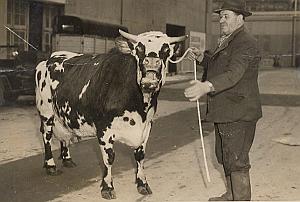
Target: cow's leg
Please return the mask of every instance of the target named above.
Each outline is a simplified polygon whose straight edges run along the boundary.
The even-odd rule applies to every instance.
[[[115,157],[115,153],[113,149],[114,137],[114,135],[108,135],[106,134],[99,138],[99,142],[102,155],[104,164],[104,171],[101,186],[101,194],[103,198],[108,199],[114,199],[116,198],[116,194],[114,190],[112,176],[112,165],[114,161]]]
[[[40,130],[43,136],[44,147],[45,151],[45,157],[44,168],[45,168],[48,175],[57,175],[61,174],[61,171],[58,171],[57,169],[54,161],[52,152],[51,147],[52,138],[53,134],[54,116],[52,116],[49,118],[42,116],[40,116],[41,120],[41,125]]]
[[[60,141],[61,149],[61,151],[60,156],[62,160],[62,164],[64,167],[71,168],[76,167],[76,165],[72,160],[71,155],[70,157],[70,152],[68,147],[66,141]]]
[[[136,161],[137,168],[136,173],[136,179],[137,189],[139,193],[143,195],[147,195],[152,194],[150,187],[147,182],[146,177],[144,173],[144,161],[146,145],[150,132],[152,124],[152,122],[149,122],[145,130],[146,136],[146,138],[142,145],[137,148],[134,152],[134,156]]]
[[[137,189],[140,194],[145,195],[152,194],[150,187],[147,182],[146,177],[144,173],[144,166],[145,148],[145,144],[142,145],[136,149],[135,148],[134,154],[137,165],[136,175],[136,179]]]

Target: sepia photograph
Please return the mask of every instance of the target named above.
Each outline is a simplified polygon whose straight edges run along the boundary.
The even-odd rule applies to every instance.
[[[300,0],[0,0],[0,202],[7,202],[173,202],[228,201],[300,201]]]

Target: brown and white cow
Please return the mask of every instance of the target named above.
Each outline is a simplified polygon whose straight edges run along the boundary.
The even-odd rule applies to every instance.
[[[117,47],[106,54],[92,55],[80,54],[62,51],[53,53],[49,59],[40,63],[36,69],[36,103],[41,122],[40,130],[43,136],[45,151],[45,160],[44,165],[48,175],[56,175],[60,173],[55,164],[51,149],[51,142],[53,134],[61,142],[61,156],[64,167],[73,167],[77,165],[72,161],[69,149],[70,141],[75,138],[81,138],[94,136],[98,139],[105,167],[101,187],[102,198],[111,199],[116,198],[112,178],[111,168],[115,157],[113,145],[116,140],[135,148],[134,155],[137,163],[136,182],[139,193],[146,195],[152,193],[144,174],[143,167],[146,145],[152,125],[152,121],[157,107],[157,98],[161,87],[165,82],[167,62],[175,51],[175,44],[186,39],[186,36],[178,37],[170,37],[160,32],[148,32],[138,35],[134,35],[120,31],[120,34],[125,38],[116,41]]]

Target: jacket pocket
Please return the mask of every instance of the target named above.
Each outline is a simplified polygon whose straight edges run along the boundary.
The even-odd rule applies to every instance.
[[[237,92],[227,92],[225,97],[229,100],[233,102],[238,103],[245,99],[246,96],[244,94]]]

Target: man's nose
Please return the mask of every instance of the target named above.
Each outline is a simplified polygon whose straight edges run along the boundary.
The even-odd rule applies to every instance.
[[[226,20],[225,19],[223,15],[221,18],[220,16],[219,22],[222,23]]]

